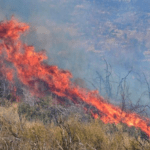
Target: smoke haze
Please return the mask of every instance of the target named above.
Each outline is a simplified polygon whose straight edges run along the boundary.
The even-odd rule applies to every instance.
[[[75,82],[79,78],[86,82],[86,86],[91,89],[98,89],[103,96],[109,96],[111,100],[117,103],[121,98],[119,94],[117,97],[117,92],[120,92],[119,84],[122,78],[126,76],[130,70],[132,70],[126,79],[130,90],[130,99],[134,104],[144,91],[146,93],[142,98],[142,104],[147,104],[149,101],[149,92],[147,84],[150,80],[149,76],[150,50],[149,38],[150,34],[149,26],[150,22],[150,18],[149,1],[131,0],[75,0],[38,0],[26,1],[22,0],[18,1],[12,0],[0,1],[0,20],[6,19],[10,19],[11,15],[13,15],[21,21],[29,23],[31,27],[31,31],[23,40],[29,44],[34,45],[37,51],[44,49],[46,50],[48,57],[48,63],[51,65],[56,65],[60,68],[69,70],[73,74]],[[110,85],[105,81],[107,72],[106,71],[106,62],[111,65],[110,70],[112,69],[110,79]],[[98,74],[102,75],[103,81],[100,87],[100,77]],[[111,88],[111,94],[110,91],[110,86]]]

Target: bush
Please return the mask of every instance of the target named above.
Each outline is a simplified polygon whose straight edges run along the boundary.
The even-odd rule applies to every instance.
[[[55,105],[47,101],[41,100],[33,106],[23,102],[19,103],[13,103],[9,106],[5,107],[0,107],[0,149],[19,149],[26,150],[31,149],[38,150],[44,149],[53,150],[88,150],[123,150],[138,150],[143,149],[147,150],[150,149],[150,144],[149,139],[142,138],[142,131],[133,127],[131,128],[122,123],[116,124],[105,124],[99,119],[92,119],[89,115],[81,114],[81,109],[74,105],[68,108],[64,106]],[[83,117],[87,117],[88,122],[83,119]],[[71,109],[74,113],[71,113]]]

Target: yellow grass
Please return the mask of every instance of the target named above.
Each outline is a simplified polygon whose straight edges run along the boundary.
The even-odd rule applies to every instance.
[[[63,121],[60,116],[60,122],[57,126],[53,123],[45,125],[39,121],[28,122],[23,115],[20,119],[17,111],[18,107],[18,103],[14,103],[9,107],[0,107],[0,149],[3,150],[7,149],[12,150],[28,150],[32,149],[37,150],[52,150],[50,149],[59,150],[116,150],[139,150],[143,149],[146,150],[150,150],[150,145],[148,141],[142,140],[139,136],[137,139],[133,136],[130,136],[128,132],[123,132],[123,124],[114,125],[110,124],[105,124],[98,119],[96,120],[92,120],[88,123],[84,123],[80,122],[72,115],[67,121]],[[137,132],[138,134],[138,129]]]

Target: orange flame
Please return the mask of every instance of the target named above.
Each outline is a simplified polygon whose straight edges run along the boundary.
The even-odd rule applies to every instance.
[[[36,87],[36,83],[40,84],[40,80],[41,81],[47,84],[48,90],[61,97],[65,97],[75,102],[78,100],[86,102],[86,103],[95,107],[100,111],[101,119],[104,123],[113,123],[118,124],[116,123],[122,122],[130,126],[134,126],[143,130],[150,137],[150,127],[148,126],[149,118],[141,119],[143,118],[135,113],[127,113],[123,111],[118,107],[112,105],[106,102],[98,93],[98,91],[91,91],[89,92],[85,89],[79,87],[70,82],[70,78],[72,78],[72,74],[69,71],[60,69],[56,66],[51,66],[43,62],[47,57],[44,52],[45,51],[35,52],[34,46],[30,46],[24,43],[20,39],[20,35],[29,29],[29,25],[19,22],[13,18],[9,21],[4,21],[0,23],[0,55],[2,59],[0,60],[2,65],[2,74],[7,77],[8,80],[13,81],[14,77],[15,71],[17,72],[17,77],[23,84],[29,88],[32,93],[41,95],[43,93]],[[12,63],[14,68],[13,70],[7,67],[6,62]],[[98,114],[96,114],[91,111],[93,117],[98,118]]]

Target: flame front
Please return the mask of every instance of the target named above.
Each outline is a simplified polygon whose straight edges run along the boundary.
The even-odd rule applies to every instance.
[[[34,47],[28,45],[24,43],[20,40],[20,35],[29,29],[29,25],[27,24],[18,22],[16,19],[12,18],[11,20],[7,20],[0,23],[0,54],[1,72],[10,82],[14,82],[15,74],[17,72],[17,77],[21,83],[28,87],[33,94],[37,94],[41,95],[43,93],[35,85],[40,81],[46,83],[48,90],[53,93],[61,97],[65,97],[74,102],[78,100],[86,102],[86,103],[95,107],[99,110],[100,114],[100,119],[105,123],[114,123],[116,124],[120,122],[127,124],[129,126],[134,126],[143,130],[150,138],[150,127],[148,126],[149,118],[141,119],[143,118],[135,113],[127,113],[123,111],[118,107],[112,105],[106,102],[98,93],[98,91],[88,91],[75,85],[71,83],[70,78],[72,78],[72,74],[69,71],[60,69],[56,66],[51,66],[43,62],[47,57],[44,51],[36,52]],[[98,114],[91,112],[94,118],[98,118]],[[7,62],[11,63],[12,67],[7,66]]]

